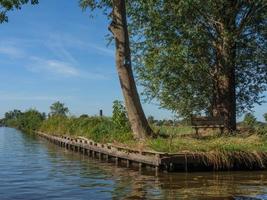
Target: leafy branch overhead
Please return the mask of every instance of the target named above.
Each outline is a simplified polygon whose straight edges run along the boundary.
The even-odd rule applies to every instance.
[[[29,3],[31,3],[33,5],[38,4],[38,0],[0,0],[0,23],[7,22],[8,22],[8,17],[7,15],[8,11],[11,11],[15,9],[21,9],[22,5]]]

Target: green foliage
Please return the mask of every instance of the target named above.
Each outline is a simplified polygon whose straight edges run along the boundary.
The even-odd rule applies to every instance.
[[[148,115],[147,120],[149,124],[154,124],[155,122],[155,120],[153,116],[149,116]]]
[[[69,111],[68,107],[65,107],[64,103],[62,103],[58,101],[54,103],[50,106],[50,115],[55,116],[53,115],[66,116]]]
[[[34,109],[29,109],[28,111],[22,112],[18,110],[16,110],[8,112],[5,114],[4,125],[16,128],[27,131],[33,131],[38,130],[42,123],[45,118],[45,114],[41,113]]]
[[[24,129],[22,130],[33,131],[38,130],[41,125],[43,120],[44,120],[44,115],[36,110],[35,109],[31,109],[23,113],[19,120],[20,123],[19,128]]]
[[[81,136],[86,137],[95,141],[104,143],[111,142],[125,142],[130,141],[133,139],[130,132],[123,132],[120,130],[118,130],[110,118],[104,117],[78,117],[80,118],[73,117],[69,117],[56,115],[49,118],[42,123],[40,130],[47,133],[59,135]]]
[[[34,5],[37,4],[38,4],[38,0],[0,0],[0,23],[7,22],[8,22],[8,18],[7,13],[9,11],[11,11],[15,9],[21,9],[21,7],[23,4],[27,4],[29,2]]]
[[[217,1],[211,0],[204,1],[196,0],[179,1],[159,0],[154,1],[128,1],[129,26],[130,26],[132,39],[133,63],[137,71],[139,82],[144,88],[144,94],[149,102],[155,98],[160,102],[160,106],[171,110],[183,116],[188,116],[194,112],[210,112],[213,101],[213,92],[216,87],[217,79],[216,73],[218,63],[225,63],[227,56],[220,56],[220,49],[218,46],[224,38],[228,38],[232,41],[230,45],[235,45],[230,48],[235,48],[235,54],[234,58],[236,77],[237,111],[241,112],[252,109],[255,103],[262,104],[262,92],[267,90],[267,73],[266,60],[267,56],[266,22],[267,8],[264,0],[252,1],[229,1],[221,0]],[[235,22],[232,26],[226,27],[230,22]],[[230,66],[225,66],[225,71]],[[235,31],[228,31],[233,28]]]
[[[18,119],[22,114],[23,113],[19,110],[18,110],[14,109],[16,110],[10,111],[5,113],[5,120],[16,119]]]
[[[263,116],[265,120],[266,123],[267,121],[267,114],[266,112]]]
[[[265,140],[267,140],[267,125],[260,125],[262,126],[258,126],[255,131],[256,131],[256,134],[265,136]]]
[[[244,117],[243,123],[249,128],[251,129],[255,128],[256,124],[257,126],[257,121],[255,116],[251,113],[247,113]]]
[[[185,152],[230,152],[267,152],[267,140],[262,137],[258,135],[251,135],[247,137],[241,136],[233,136],[229,137],[225,136],[222,137],[218,136],[214,137],[210,137],[202,140],[190,137],[177,137],[173,138],[171,144],[169,139],[165,139],[161,138],[153,139],[147,141],[149,147],[157,151],[166,152],[170,152],[174,153],[186,151]]]
[[[125,108],[121,101],[116,100],[116,101],[113,102],[113,106],[112,121],[116,127],[118,129],[124,132],[129,132],[130,130],[129,120],[128,120]]]
[[[104,11],[111,7],[112,5],[112,0],[79,0],[80,7],[83,9],[87,9],[88,8],[92,10],[99,8],[97,9],[103,9]]]
[[[187,135],[191,134],[195,132],[193,128],[190,126],[179,125],[171,126],[161,125],[159,126],[155,126],[153,127],[156,133],[157,132],[159,135],[164,136],[176,136]]]

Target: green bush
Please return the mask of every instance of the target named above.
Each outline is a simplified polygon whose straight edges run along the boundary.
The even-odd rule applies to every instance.
[[[252,113],[247,113],[244,117],[243,124],[245,127],[251,131],[254,131],[256,127],[257,123],[257,121],[255,117]]]
[[[111,118],[105,117],[89,117],[85,116],[77,118],[75,117],[56,116],[52,116],[45,120],[42,124],[40,130],[47,133],[52,134],[60,135],[81,136],[86,137],[95,141],[104,143],[117,141],[118,142],[127,142],[128,140],[132,140],[132,134],[129,132],[125,132],[117,128],[113,122]]]
[[[128,120],[125,108],[121,101],[116,100],[116,101],[113,102],[113,109],[112,120],[117,129],[121,130],[123,132],[129,132],[130,130],[129,120]]]
[[[6,113],[5,125],[7,126],[16,128],[27,131],[34,131],[40,128],[44,119],[45,119],[45,115],[42,113],[41,113],[34,109],[30,109],[25,112],[19,112],[19,114],[13,114],[16,112],[10,112]]]
[[[266,123],[267,121],[267,114],[266,112],[263,116],[265,120]]]

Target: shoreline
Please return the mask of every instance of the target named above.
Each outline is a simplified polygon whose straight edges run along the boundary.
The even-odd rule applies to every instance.
[[[36,132],[37,135],[59,146],[88,156],[92,158],[114,163],[117,165],[125,166],[127,168],[135,168],[141,170],[144,168],[155,171],[156,176],[160,171],[171,172],[183,172],[204,171],[208,171],[253,170],[267,170],[267,152],[238,152],[238,151],[229,153],[211,152],[204,152],[192,153],[188,152],[174,153],[159,152],[155,151],[139,150],[123,147],[109,143],[105,144],[95,142],[92,140],[82,137],[73,138],[68,136],[59,136],[48,134],[41,132]]]

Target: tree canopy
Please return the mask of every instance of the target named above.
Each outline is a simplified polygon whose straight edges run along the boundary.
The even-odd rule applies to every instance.
[[[144,89],[144,94],[148,100],[158,99],[160,106],[174,111],[183,116],[204,111],[211,114],[217,85],[224,82],[225,71],[232,68],[234,72],[232,77],[235,96],[237,105],[236,109],[239,113],[252,109],[255,103],[259,104],[263,103],[262,94],[266,90],[267,76],[267,3],[263,0],[254,1],[244,0],[208,0],[204,3],[200,0],[189,0],[185,1],[175,0],[171,1],[165,0],[154,0],[150,1],[131,1],[129,8],[130,26],[132,33],[134,65],[137,70],[139,80]],[[228,53],[223,53],[224,49],[229,49]]]
[[[54,103],[50,106],[50,115],[55,116],[53,115],[62,116],[66,116],[69,111],[68,107],[65,107],[64,103],[62,103],[58,101]]]
[[[21,9],[22,5],[29,3],[29,2],[34,5],[34,4],[38,4],[38,0],[0,0],[0,23],[7,22],[8,22],[8,17],[7,15],[8,11],[11,11],[15,9]]]

